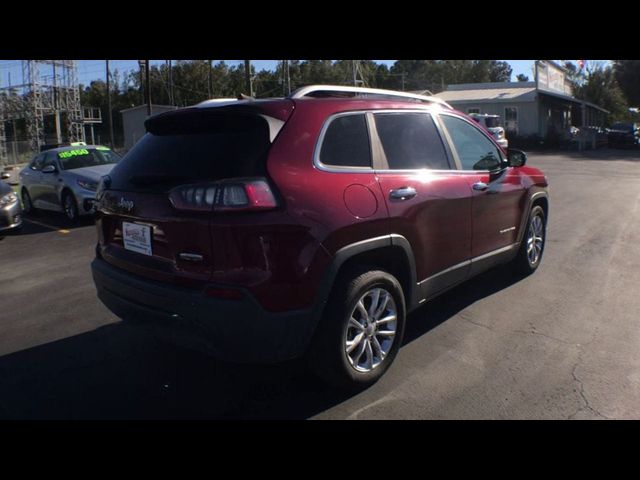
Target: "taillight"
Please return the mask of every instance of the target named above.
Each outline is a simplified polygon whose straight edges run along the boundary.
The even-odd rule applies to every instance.
[[[248,179],[233,179],[207,183],[184,185],[171,190],[169,197],[173,207],[179,210],[218,212],[237,211],[255,211],[272,209],[276,208],[278,204],[272,191],[266,180],[262,178],[250,178]]]

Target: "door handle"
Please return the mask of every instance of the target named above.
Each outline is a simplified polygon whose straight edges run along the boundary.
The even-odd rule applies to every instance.
[[[398,189],[391,190],[390,194],[390,198],[394,200],[407,200],[416,196],[418,192],[414,188],[410,187],[402,187]]]
[[[488,186],[486,183],[482,182],[478,182],[474,184],[473,184],[472,188],[477,191],[483,191],[487,190]]]

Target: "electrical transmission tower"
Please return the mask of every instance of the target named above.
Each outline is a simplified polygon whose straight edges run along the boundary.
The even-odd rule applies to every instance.
[[[85,141],[82,111],[76,65],[74,60],[22,60],[22,83],[17,85],[0,89],[0,150],[0,155],[6,154],[6,140],[4,129],[5,120],[25,119],[28,140],[34,151],[38,151],[41,145],[47,143],[47,136],[45,130],[45,117],[53,116],[56,143],[80,141]]]
[[[360,60],[352,60],[353,82],[354,86],[358,86],[365,87],[367,86],[362,73],[361,65]]]

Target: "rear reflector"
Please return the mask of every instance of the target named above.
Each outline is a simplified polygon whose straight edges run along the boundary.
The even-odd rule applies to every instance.
[[[227,211],[251,211],[273,209],[278,206],[277,202],[269,185],[264,178],[248,178],[246,179],[233,179],[214,182],[180,186],[170,191],[169,198],[175,209],[182,210],[208,212]]]

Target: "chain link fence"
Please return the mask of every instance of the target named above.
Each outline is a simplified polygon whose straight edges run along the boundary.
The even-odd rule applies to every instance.
[[[0,158],[0,162],[3,167],[20,165],[26,163],[31,160],[36,153],[30,141],[9,141],[4,144],[5,155],[4,158]]]

